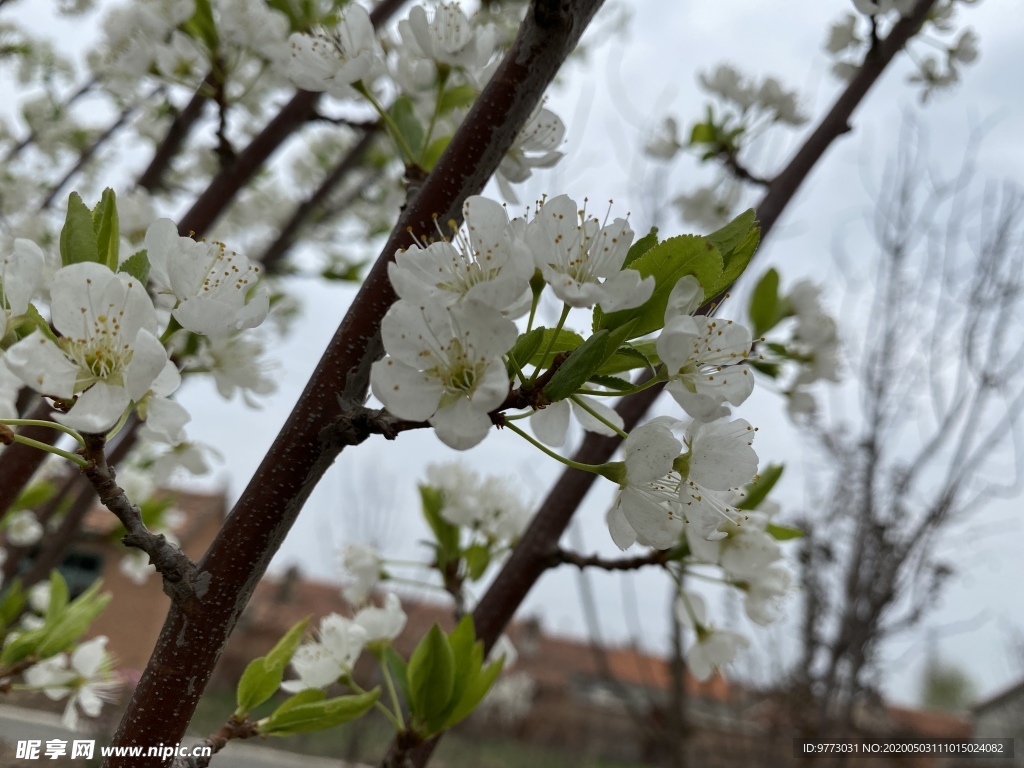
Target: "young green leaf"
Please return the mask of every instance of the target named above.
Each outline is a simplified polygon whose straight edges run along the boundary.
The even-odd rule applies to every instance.
[[[238,683],[236,699],[237,703],[236,716],[242,717],[271,698],[280,686],[284,671],[300,642],[310,619],[307,617],[295,625],[284,635],[267,655],[255,659],[248,664]]]
[[[409,692],[408,671],[408,666],[404,659],[389,645],[383,650],[383,660],[394,682],[406,703],[410,700]]]
[[[467,548],[463,553],[463,558],[466,564],[467,574],[471,581],[476,581],[480,579],[486,571],[490,563],[491,554],[490,548],[480,544],[476,544]]]
[[[448,638],[438,625],[434,624],[413,652],[408,665],[409,691],[409,703],[412,714],[423,723],[428,722],[439,713],[443,712],[451,699],[455,680],[455,657]]]
[[[114,191],[110,188],[106,188],[92,213],[92,220],[97,250],[97,261],[113,271],[117,271],[119,260],[119,249],[120,245],[119,224]]]
[[[628,268],[631,264],[657,244],[658,240],[657,236],[658,232],[658,227],[652,227],[649,233],[636,241],[631,246],[623,263],[623,268]]]
[[[606,349],[608,345],[609,330],[601,330],[593,335],[572,353],[558,369],[543,390],[546,397],[553,403],[573,395],[592,376],[596,373],[607,358]]]
[[[77,192],[72,192],[69,197],[65,222],[60,234],[59,243],[62,266],[67,266],[75,263],[99,262],[95,232],[93,226],[92,213]]]
[[[260,734],[278,736],[328,729],[359,718],[372,708],[379,698],[380,692],[379,688],[375,688],[363,694],[293,703],[286,702],[267,718],[258,722],[257,726]],[[298,699],[303,694],[298,694],[291,699]]]
[[[424,516],[434,534],[438,547],[438,561],[441,566],[458,556],[459,534],[459,529],[444,519],[441,513],[444,501],[440,491],[430,486],[419,485]]]
[[[116,271],[126,273],[137,279],[141,284],[147,285],[150,271],[150,265],[147,251],[144,249],[137,252],[120,264]]]
[[[448,714],[442,725],[445,729],[452,727],[470,715],[490,689],[500,673],[503,666],[504,658],[505,657],[483,669],[469,680],[463,693],[458,703]]]
[[[407,96],[400,96],[388,110],[398,130],[409,149],[413,153],[412,162],[417,159],[422,149],[425,136],[423,127],[416,115],[411,101]]]
[[[766,532],[775,539],[781,541],[790,540],[800,538],[804,535],[803,531],[794,527],[781,525],[773,523],[769,523],[766,527]]]
[[[753,334],[755,338],[759,337],[776,325],[782,318],[779,308],[778,288],[779,284],[779,275],[775,269],[769,269],[755,287],[751,297],[748,313],[751,321]]]
[[[612,329],[619,327],[633,320],[637,321],[631,332],[630,339],[642,336],[662,328],[669,295],[680,278],[687,275],[694,275],[704,288],[707,297],[707,287],[716,285],[723,272],[722,256],[714,245],[707,238],[691,235],[684,235],[668,239],[653,247],[631,265],[643,277],[654,276],[655,287],[651,298],[640,307],[603,315],[600,322],[602,327]]]

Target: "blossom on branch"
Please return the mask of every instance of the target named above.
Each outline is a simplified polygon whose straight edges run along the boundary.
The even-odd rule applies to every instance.
[[[8,366],[23,382],[42,394],[65,400],[79,396],[68,412],[55,414],[56,421],[83,432],[100,433],[113,427],[131,402],[140,402],[169,361],[167,353],[157,336],[157,316],[145,286],[125,273],[115,274],[103,265],[87,262],[67,266],[58,271],[51,285],[51,322],[61,337],[54,340],[43,334],[32,334],[10,348],[6,356]]]
[[[622,268],[634,235],[625,219],[619,218],[604,226],[594,217],[588,217],[569,196],[561,195],[544,203],[526,228],[526,242],[533,252],[536,265],[558,298],[572,307],[592,307],[598,304],[605,313],[638,307],[649,299],[654,289],[654,278],[642,278],[636,270]]]
[[[420,421],[428,420],[441,440],[451,447],[462,450],[472,447],[483,440],[492,425],[489,413],[504,401],[509,391],[509,378],[502,357],[515,343],[518,333],[515,324],[490,307],[469,298],[451,306],[429,302],[421,304],[401,299],[389,309],[382,322],[382,335],[388,356],[373,365],[371,373],[372,392],[398,418]]]

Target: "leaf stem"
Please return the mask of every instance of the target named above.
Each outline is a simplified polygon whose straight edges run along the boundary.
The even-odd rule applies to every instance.
[[[382,106],[360,80],[352,86],[354,89],[366,98],[378,113],[385,124],[388,128],[398,148],[408,160],[408,164],[416,163],[416,158],[412,151],[391,115]]]
[[[570,400],[606,426],[611,429],[622,438],[629,437],[627,433],[619,427],[602,416],[598,412],[576,395],[572,395]]]
[[[33,439],[16,434],[13,441],[57,455],[70,461],[83,468],[88,466],[88,462],[80,456]]]
[[[553,451],[513,424],[506,422],[504,427],[518,434],[550,457],[570,467],[595,474],[599,474],[598,469],[595,465],[585,464],[573,461]]]
[[[397,694],[392,677],[387,664],[382,655],[379,660],[380,665],[388,692],[397,721],[397,727],[399,731],[405,731],[405,724],[401,706],[398,700]]]
[[[563,327],[571,308],[568,304],[564,304],[562,313],[549,341],[543,353],[540,357],[540,364],[536,367],[534,372],[530,379],[531,383],[535,381],[540,371],[545,359],[550,353],[554,346],[559,334]]]
[[[0,419],[0,423],[10,426],[36,426],[58,430],[74,438],[78,443],[84,447],[84,440],[79,432],[64,425],[54,422],[44,420],[28,419]]]

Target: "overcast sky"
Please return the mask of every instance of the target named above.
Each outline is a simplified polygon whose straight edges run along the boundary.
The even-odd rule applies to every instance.
[[[800,91],[803,109],[815,119],[825,112],[838,90],[822,47],[828,24],[853,7],[848,0],[682,2],[675,0],[648,0],[609,7],[585,62],[571,64],[548,103],[568,124],[567,157],[555,170],[538,173],[521,197],[567,192],[578,200],[614,201],[613,215],[631,210],[635,229],[644,229],[651,219],[637,194],[639,177],[653,168],[639,156],[643,139],[666,113],[687,124],[700,115],[706,100],[696,86],[696,73],[725,60],[752,74],[771,74]],[[904,58],[891,68],[854,115],[854,131],[841,139],[819,164],[756,259],[753,274],[777,265],[787,285],[803,276],[834,284],[833,252],[840,236],[850,252],[871,247],[859,223],[871,204],[871,184],[879,179],[906,113],[926,127],[936,164],[950,170],[962,154],[973,128],[995,118],[978,155],[979,176],[1024,182],[1024,92],[1019,77],[1024,68],[1024,14],[1013,0],[988,0],[961,9],[959,20],[979,31],[982,58],[964,69],[963,83],[922,108],[906,79],[911,69]],[[444,447],[428,430],[403,434],[394,445],[377,438],[342,456],[320,485],[271,566],[275,571],[297,563],[309,577],[339,579],[336,551],[341,544],[374,534],[394,558],[426,555],[416,542],[427,535],[418,515],[415,487],[430,462],[460,458],[483,471],[515,475],[528,499],[538,502],[560,469],[510,433],[494,433],[477,449],[461,455]],[[893,640],[885,650],[886,689],[894,699],[913,702],[928,630],[935,629],[941,655],[964,666],[988,695],[1024,672],[1010,656],[1009,633],[1024,628],[1020,586],[1024,578],[1019,499],[996,504],[944,542],[960,569],[938,606],[915,633]],[[194,415],[189,435],[215,447],[225,458],[213,480],[236,498],[269,446],[355,292],[350,288],[295,279],[289,285],[304,302],[303,317],[274,353],[280,390],[255,412],[236,402],[225,406],[210,385],[189,382],[179,397]],[[651,649],[665,649],[669,590],[665,578],[652,571],[623,577],[594,574],[605,639],[623,643],[632,636]],[[787,474],[774,496],[783,506],[784,520],[808,504],[803,468],[815,459],[781,412],[781,400],[762,389],[736,412],[760,428],[755,446],[763,463],[787,461]],[[545,575],[520,613],[539,615],[551,631],[582,634],[577,573],[565,568]],[[602,518],[613,488],[605,482],[587,498],[570,541],[587,550],[615,554]],[[788,659],[790,626],[756,631],[756,669],[774,670],[773,658]],[[687,191],[710,177],[707,171],[684,159],[671,166],[667,184],[672,193]],[[798,144],[801,132],[774,137],[766,149],[763,171],[779,167]],[[63,21],[47,28],[73,48],[83,32]],[[662,222],[663,236],[689,231],[670,211]],[[23,17],[38,11],[21,2],[10,9]],[[628,26],[611,23],[626,8],[630,14]],[[835,303],[845,298],[835,284],[827,293]],[[999,525],[1000,536],[985,535]],[[795,617],[797,600],[788,603]]]

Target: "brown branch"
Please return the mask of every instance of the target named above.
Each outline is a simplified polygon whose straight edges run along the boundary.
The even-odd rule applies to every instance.
[[[586,568],[596,568],[608,571],[623,571],[636,570],[650,565],[662,566],[671,561],[677,559],[678,554],[677,550],[653,550],[647,554],[633,557],[610,559],[601,557],[597,555],[583,555],[577,552],[558,548],[548,557],[547,568],[553,568],[563,565],[572,565],[582,570]]]
[[[46,459],[49,453],[19,442],[6,447],[0,457],[0,474],[3,480],[0,484],[0,517],[5,515]],[[16,432],[21,436],[52,445],[63,434],[56,430],[38,426],[23,426]],[[37,420],[49,420],[52,409],[47,402],[40,400],[34,409],[26,418]]]
[[[464,198],[483,189],[600,4],[600,0],[577,0],[573,2],[537,2],[511,49],[452,140],[433,172],[404,210],[382,252],[271,449],[197,568],[208,586],[192,616],[185,616],[178,606],[172,606],[156,648],[114,737],[114,745],[179,742],[222,648],[261,576],[318,480],[332,464],[341,446],[323,443],[320,431],[342,414],[339,391],[347,402],[361,402],[368,387],[370,365],[383,354],[379,321],[396,298],[387,276],[387,267],[398,249],[412,244],[412,232],[431,233],[435,218],[460,221]],[[157,759],[130,759],[132,767],[158,765]],[[105,765],[126,767],[129,759],[113,757]],[[316,101],[315,96],[305,103],[305,111]],[[189,214],[185,226],[196,227]]]
[[[208,100],[211,89],[215,88],[219,78],[215,72],[211,71],[202,82],[186,106],[176,115],[156,151],[149,165],[138,178],[136,185],[150,192],[154,192],[162,186],[165,173],[173,158],[177,155],[195,124],[200,118]]]
[[[117,517],[127,531],[121,542],[128,546],[140,549],[150,556],[150,561],[163,578],[164,591],[172,599],[172,603],[189,616],[197,611],[199,599],[206,589],[206,581],[201,574],[197,574],[195,564],[174,544],[168,541],[164,535],[150,532],[144,523],[139,508],[130,502],[125,493],[117,484],[114,471],[107,461],[104,436],[86,434],[83,453],[89,464],[82,470],[101,502]]]
[[[321,94],[299,90],[291,99],[238,156],[236,161],[220,171],[179,222],[179,233],[184,236],[199,235],[206,232],[223,213],[241,189],[247,184],[279,146],[300,127],[315,117]],[[374,27],[379,29],[407,0],[381,0],[370,14]]]
[[[215,733],[207,737],[199,744],[193,746],[193,752],[196,746],[206,746],[211,748],[211,755],[186,758],[175,763],[176,767],[179,763],[182,768],[208,768],[213,755],[224,749],[230,740],[252,738],[260,735],[255,723],[246,720],[239,721],[232,717]]]

